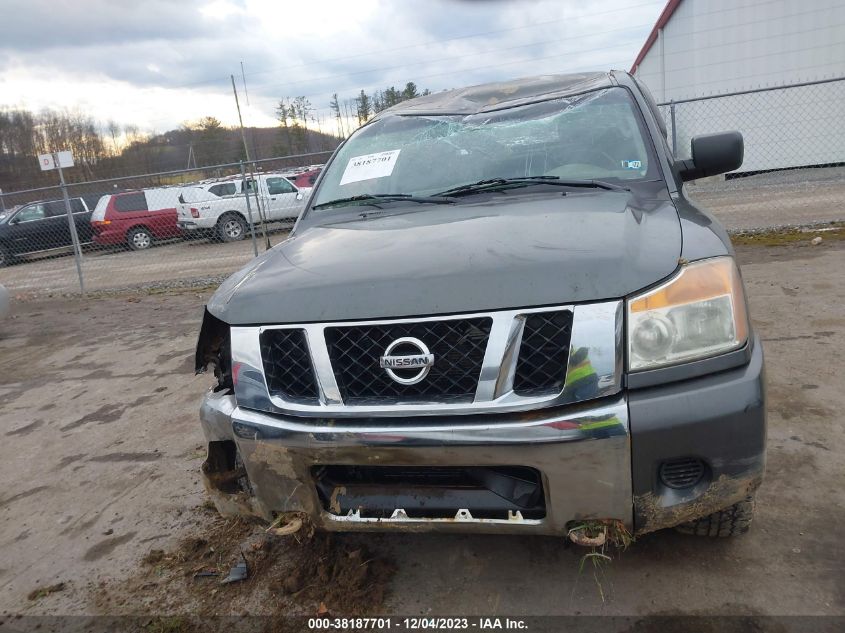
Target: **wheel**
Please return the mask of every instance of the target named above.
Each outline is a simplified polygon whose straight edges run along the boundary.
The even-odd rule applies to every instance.
[[[242,240],[245,236],[247,228],[246,223],[240,215],[234,214],[225,214],[218,222],[218,236],[221,241],[226,242],[230,242]]]
[[[749,530],[755,509],[754,496],[748,496],[746,499],[727,508],[690,522],[677,526],[676,530],[682,533],[696,536],[719,537],[729,537],[745,533]]]
[[[152,244],[152,236],[148,229],[144,227],[135,227],[128,232],[127,237],[128,246],[133,250],[147,250]]]

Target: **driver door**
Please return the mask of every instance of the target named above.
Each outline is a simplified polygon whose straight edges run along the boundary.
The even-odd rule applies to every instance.
[[[60,243],[60,236],[48,213],[47,204],[43,203],[33,203],[22,208],[10,219],[9,232],[9,244],[13,252],[17,254],[23,254],[55,248]]]
[[[269,220],[274,221],[289,218],[294,219],[298,217],[302,207],[302,197],[298,190],[290,181],[283,177],[279,176],[266,177],[266,184],[268,197],[268,201],[267,205]]]

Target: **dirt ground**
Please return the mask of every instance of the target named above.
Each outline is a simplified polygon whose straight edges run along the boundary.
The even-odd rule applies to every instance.
[[[664,531],[642,537],[601,573],[603,600],[591,573],[579,573],[580,552],[553,538],[500,536],[358,535],[269,537],[262,528],[219,519],[207,506],[198,473],[205,451],[197,416],[200,398],[213,379],[194,375],[192,356],[203,305],[211,289],[121,295],[86,301],[62,298],[16,302],[11,317],[0,325],[0,559],[0,614],[318,613],[463,614],[767,614],[845,614],[845,545],[839,531],[845,522],[845,436],[840,413],[845,407],[845,241],[828,240],[811,247],[809,238],[785,246],[739,246],[754,322],[763,339],[767,358],[769,405],[768,474],[758,497],[758,517],[747,536],[715,542]],[[221,586],[209,573],[227,572],[241,557],[247,558],[250,580]]]

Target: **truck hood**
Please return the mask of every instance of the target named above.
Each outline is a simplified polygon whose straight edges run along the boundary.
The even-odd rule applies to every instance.
[[[224,282],[208,304],[209,312],[231,325],[338,321],[443,314],[595,301],[622,297],[665,278],[677,268],[682,246],[680,223],[676,209],[668,199],[644,199],[622,192],[546,193],[488,196],[482,201],[441,206],[387,207],[380,216],[362,219],[357,215],[366,208],[357,207],[340,221],[311,227],[294,234]]]

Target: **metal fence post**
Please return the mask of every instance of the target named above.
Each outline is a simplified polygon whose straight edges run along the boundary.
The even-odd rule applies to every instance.
[[[672,142],[671,144],[673,156],[677,158],[677,144],[676,121],[675,105],[674,101],[670,101],[670,115],[672,131]]]
[[[242,178],[242,186],[244,193],[250,225],[251,236],[255,258],[258,256],[257,244],[250,200],[248,187],[247,186],[247,181],[245,167],[243,161],[240,161],[240,166]]]
[[[0,189],[0,214],[5,214],[6,212],[4,197],[4,195],[2,189]]]
[[[85,291],[83,275],[81,263],[82,257],[81,248],[73,214],[62,169],[60,162],[58,153],[54,153],[54,161],[59,174],[61,190],[66,210],[69,228],[73,244],[76,265],[80,286],[82,296],[85,297]]]
[[[260,186],[258,178],[255,175],[255,161],[251,162],[250,177],[255,186],[255,192],[256,205],[258,209],[260,220],[262,224],[262,233],[265,244],[265,250],[270,250],[271,246],[270,240],[267,231],[267,224],[269,220],[269,214],[266,207],[266,200],[263,209],[261,196],[259,196],[259,190]]]

